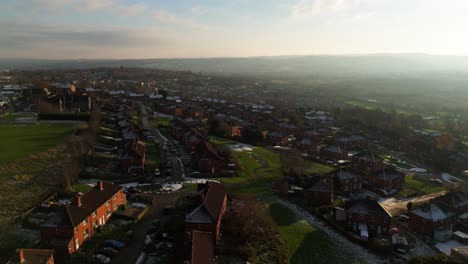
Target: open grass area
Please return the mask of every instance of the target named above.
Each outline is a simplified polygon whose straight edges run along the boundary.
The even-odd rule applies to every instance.
[[[279,159],[279,155],[267,149],[259,147],[255,147],[252,151],[232,151],[233,160],[239,165],[239,177],[227,178],[219,179],[230,186],[230,192],[235,193],[246,193],[258,195],[270,195],[272,192],[272,185],[282,176],[280,160]]]
[[[158,149],[158,148],[154,142],[147,141],[146,143],[145,141],[146,150],[145,169],[150,170],[146,172],[149,173],[153,174],[156,167],[160,162],[160,153]]]
[[[168,127],[170,122],[170,120],[166,118],[159,117],[155,119],[156,126],[159,127]]]
[[[358,256],[346,251],[339,245],[322,232],[318,230],[313,226],[303,220],[297,220],[293,212],[287,208],[278,203],[272,203],[269,208],[271,215],[276,223],[280,236],[286,244],[288,249],[289,260],[291,264],[320,263],[325,263],[329,264],[340,263],[362,263],[362,260]]]
[[[433,193],[442,191],[446,190],[444,186],[440,184],[434,183],[428,180],[419,178],[419,177],[412,175],[407,175],[405,178],[404,188],[399,194],[403,196],[416,193],[420,195]]]
[[[306,160],[304,161],[305,169],[306,173],[311,174],[324,174],[329,173],[334,170],[334,168],[330,166],[316,162],[310,160]]]
[[[0,125],[0,164],[13,161],[24,157],[28,155],[44,151],[59,144],[64,142],[64,138],[72,134],[78,125],[69,123],[65,124],[55,124],[43,123],[45,124],[33,125]]]
[[[93,187],[88,184],[78,184],[73,187],[73,188],[75,192],[78,192],[85,193],[91,190]]]
[[[209,139],[213,144],[218,145],[234,144],[237,142],[228,139],[212,136],[210,137],[209,138]]]
[[[400,159],[393,156],[388,155],[384,156],[380,156],[383,158],[385,162],[389,163],[401,168],[409,170],[410,169],[414,168],[414,166],[410,164],[405,162],[404,160],[400,160]]]

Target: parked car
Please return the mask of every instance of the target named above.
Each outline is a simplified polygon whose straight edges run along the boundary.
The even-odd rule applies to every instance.
[[[156,168],[154,172],[154,176],[160,176],[161,175],[160,170],[161,169]]]
[[[200,172],[196,171],[194,171],[191,173],[191,177],[197,178],[200,177]]]
[[[111,259],[110,258],[103,254],[98,253],[93,255],[93,261],[99,263],[110,263],[111,261]]]
[[[119,251],[111,247],[106,247],[102,248],[102,249],[98,251],[98,253],[103,254],[109,257],[115,257],[118,253]]]
[[[406,215],[398,215],[397,218],[399,221],[408,221],[409,219],[410,218]]]
[[[102,246],[107,247],[111,247],[115,249],[120,249],[124,247],[125,245],[126,244],[120,241],[114,240],[105,240],[102,242]]]

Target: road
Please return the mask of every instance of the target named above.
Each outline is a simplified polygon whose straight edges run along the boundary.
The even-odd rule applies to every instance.
[[[167,206],[172,206],[177,203],[178,198],[178,194],[174,193],[175,194],[164,194],[164,198],[162,195],[155,195],[153,198],[153,204],[145,216],[132,227],[133,233],[133,237],[128,241],[126,245],[119,253],[115,258],[113,258],[111,263],[116,264],[131,264],[135,263],[140,254],[144,248],[144,243],[145,237],[149,230],[152,226],[152,221],[159,218],[162,214],[162,210]]]
[[[160,148],[162,160],[170,161],[172,167],[171,172],[171,181],[181,181],[185,180],[185,171],[183,163],[180,157],[183,153],[181,152],[185,151],[180,147],[177,147],[173,144],[171,142],[168,138],[161,134],[160,130],[155,128],[155,136],[160,143]],[[175,153],[170,150],[172,150],[177,148],[179,150]],[[166,151],[161,150],[165,147]]]

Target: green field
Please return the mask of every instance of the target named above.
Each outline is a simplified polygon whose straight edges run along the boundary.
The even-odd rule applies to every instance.
[[[324,174],[329,173],[334,170],[334,168],[330,166],[319,163],[313,161],[307,160],[306,159],[304,164],[305,166],[306,173],[311,174]]]
[[[239,177],[229,178],[221,178],[228,188],[230,194],[253,194],[265,201],[273,201],[269,206],[269,211],[276,224],[280,236],[288,248],[289,262],[294,264],[317,263],[362,263],[358,256],[354,255],[350,252],[346,252],[326,235],[305,221],[297,220],[295,214],[285,207],[274,201],[273,186],[283,175],[281,167],[280,155],[266,148],[260,147],[254,147],[252,151],[231,151],[233,159],[239,167]],[[306,170],[310,173],[327,173],[333,169],[329,166],[307,160],[305,160]],[[219,138],[209,138],[212,142],[218,145],[224,145],[233,143],[231,141]]]
[[[13,161],[24,157],[28,155],[44,151],[59,144],[64,142],[64,138],[72,134],[77,127],[77,125],[68,123],[66,124],[50,124],[28,125],[0,125],[0,164],[3,163]]]
[[[410,194],[416,193],[421,195],[433,193],[440,192],[445,190],[445,187],[443,185],[431,182],[428,180],[424,180],[416,177],[412,175],[407,175],[405,178],[404,188],[403,189],[399,194],[403,196]]]
[[[230,192],[235,193],[248,193],[258,195],[270,195],[272,192],[272,186],[282,176],[280,160],[279,159],[279,155],[264,148],[256,147],[251,152],[245,151],[232,151],[233,160],[239,165],[239,177],[219,179],[230,186]]]
[[[280,235],[282,239],[286,244],[288,249],[289,260],[291,264],[319,263],[335,264],[342,263],[362,263],[362,260],[356,255],[349,252],[345,252],[342,247],[334,242],[325,234],[303,220],[297,220],[293,212],[279,203],[274,203],[269,206],[271,215],[276,223]]]

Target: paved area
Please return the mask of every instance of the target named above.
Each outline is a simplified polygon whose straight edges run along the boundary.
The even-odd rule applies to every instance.
[[[133,236],[127,244],[112,261],[111,263],[116,264],[131,264],[135,263],[140,254],[144,248],[144,243],[145,237],[149,230],[152,226],[152,221],[156,219],[161,216],[163,210],[166,206],[175,204],[178,198],[178,194],[162,194],[160,195],[155,195],[153,199],[153,205],[144,217],[133,226]]]

